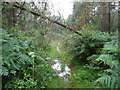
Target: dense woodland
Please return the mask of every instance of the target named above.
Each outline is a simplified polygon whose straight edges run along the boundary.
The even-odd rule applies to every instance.
[[[2,2],[2,26],[0,34],[2,37],[1,41],[2,49],[2,71],[0,72],[2,76],[2,88],[30,88],[34,89],[37,88],[38,90],[41,88],[120,88],[120,51],[119,45],[120,36],[119,38],[120,33],[119,29],[120,29],[118,14],[119,14],[119,7],[120,2],[74,2],[73,11],[72,15],[71,15],[65,20],[59,11],[59,16],[52,15],[50,8],[55,9],[49,4],[48,0],[39,1],[37,6],[34,2]],[[59,70],[53,68],[56,64],[60,67]],[[68,68],[66,72],[64,71]]]

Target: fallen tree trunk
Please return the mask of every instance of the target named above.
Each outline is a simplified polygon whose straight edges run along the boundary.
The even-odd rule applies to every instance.
[[[53,20],[46,16],[41,15],[41,14],[36,12],[32,10],[30,10],[22,6],[15,2],[8,2],[6,3],[11,4],[16,7],[21,9],[22,10],[28,11],[29,12],[37,16],[39,16],[52,22],[57,24],[58,25],[62,26],[63,27],[72,31],[77,34],[82,35],[70,27],[67,26],[55,20]],[[6,1],[7,0],[5,0],[5,1]]]

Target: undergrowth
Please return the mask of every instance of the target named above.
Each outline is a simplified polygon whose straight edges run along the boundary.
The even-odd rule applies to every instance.
[[[120,85],[119,81],[120,79],[119,60],[119,56],[118,54],[119,50],[117,40],[115,36],[111,34],[111,35],[107,33],[98,31],[97,30],[91,31],[84,30],[77,32],[81,34],[82,35],[75,35],[77,34],[70,35],[68,41],[67,39],[65,45],[69,48],[67,48],[70,54],[73,55],[72,58],[72,62],[74,62],[78,61],[78,63],[84,63],[84,66],[89,69],[97,71],[97,80],[92,81],[97,83],[98,87],[120,88],[119,87]],[[81,77],[79,76],[78,76],[79,78]]]
[[[52,76],[51,73],[49,76],[46,74],[49,70],[53,75],[54,73],[48,63],[49,62],[46,62],[44,58],[47,54],[47,50],[49,50],[49,45],[45,42],[43,42],[42,37],[41,32],[37,31],[33,30],[23,32],[20,30],[15,29],[17,28],[12,28],[12,33],[7,30],[2,30],[2,32],[0,33],[2,36],[2,41],[1,39],[2,45],[2,52],[3,50],[2,57],[2,71],[0,72],[3,77],[3,87],[6,88],[44,88],[46,87],[46,83],[43,82],[50,79],[48,78]],[[38,69],[39,71],[45,71],[41,73],[39,73],[38,74]],[[37,32],[37,34],[35,33]],[[43,74],[45,75],[42,75]],[[41,77],[38,77],[39,76]]]

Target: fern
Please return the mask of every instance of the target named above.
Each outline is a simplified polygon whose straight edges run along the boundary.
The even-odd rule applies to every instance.
[[[89,66],[86,66],[91,68],[89,69],[96,69],[96,67],[101,67],[97,69],[100,70],[102,70],[105,75],[102,76],[95,81],[98,82],[99,82],[103,84],[103,85],[107,85],[108,87],[115,88],[113,87],[117,88],[120,87],[120,70],[118,70],[119,64],[119,57],[118,53],[119,51],[118,47],[117,40],[114,40],[116,39],[110,37],[108,34],[100,32],[99,34],[95,31],[96,32],[82,31],[84,32],[79,32],[83,35],[84,39],[82,42],[80,38],[80,40],[79,43],[77,43],[74,49],[75,51],[75,55],[80,58],[79,59],[83,60],[87,59],[89,62]],[[105,70],[104,66],[106,67],[107,65],[107,70]],[[85,58],[82,57],[87,57]],[[83,46],[85,47],[82,47]]]
[[[102,64],[102,62],[106,65],[110,66],[112,68],[118,66],[118,61],[117,60],[113,60],[113,57],[111,55],[107,54],[103,54],[101,55],[95,60],[101,62]]]
[[[97,79],[96,82],[99,82],[103,84],[103,85],[107,85],[108,87],[115,88],[120,88],[120,81],[119,83],[120,79],[120,68],[115,68],[117,69],[110,69],[104,70],[106,73],[107,74]]]
[[[116,87],[117,79],[117,77],[114,77],[106,75],[102,77],[101,77],[96,80],[96,82],[99,82],[103,84],[103,85],[107,85],[107,86],[112,88],[115,87]]]
[[[2,55],[3,53],[2,57],[3,55],[2,59],[3,63],[2,61],[2,66],[3,66],[1,74],[4,76],[8,76],[10,74],[16,74],[18,69],[19,71],[20,69],[33,64],[33,60],[31,56],[27,55],[29,54],[27,53],[31,51],[31,47],[30,49],[31,45],[30,44],[32,40],[32,39],[33,38],[29,37],[24,38],[24,41],[20,39],[21,38],[13,34],[9,34],[7,31],[3,30],[2,35],[3,37],[1,41],[2,43],[2,51],[3,51]],[[42,59],[38,59],[36,60],[40,60]]]
[[[6,67],[2,66],[2,70],[1,75],[3,75],[7,76],[9,73],[9,71]]]
[[[117,41],[113,40],[111,42],[107,42],[104,46],[103,50],[107,52],[108,53],[112,53],[117,52],[118,48],[118,46]]]
[[[75,53],[75,56],[73,56],[77,59],[81,60],[85,60],[86,61],[88,57],[92,56],[94,54],[100,53],[100,51],[103,47],[105,43],[111,40],[110,36],[106,33],[101,32],[96,30],[97,31],[89,31],[85,30],[84,32],[83,30],[81,31],[77,32],[82,34],[82,36],[77,35],[75,36],[74,36],[73,40],[76,41],[74,45],[75,45],[73,49],[72,48],[72,53]]]
[[[115,40],[110,41],[112,42],[108,42],[104,45],[103,52],[96,60],[97,61],[98,61],[105,64],[106,65],[110,66],[110,68],[106,70],[104,70],[104,71],[106,75],[103,76],[97,79],[96,82],[99,82],[108,86],[108,87],[115,88],[120,88],[120,69],[119,60],[119,56],[116,54],[118,54],[118,50],[119,50],[117,45],[117,41]]]

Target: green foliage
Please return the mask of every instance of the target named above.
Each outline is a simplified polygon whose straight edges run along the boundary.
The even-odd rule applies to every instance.
[[[120,79],[120,68],[116,68],[114,69],[110,69],[104,70],[104,75],[102,74],[100,78],[99,78],[95,81],[98,82],[102,84],[102,85],[106,85],[111,88],[120,88],[120,81],[119,83]]]
[[[95,60],[99,62],[99,64],[102,63],[105,65],[107,65],[111,67],[112,68],[119,66],[118,65],[118,61],[117,60],[113,60],[113,59],[112,55],[103,54],[101,55]]]
[[[32,38],[31,44],[32,48],[33,46],[34,52],[38,52],[36,53],[42,56],[42,57],[46,57],[47,55],[47,51],[51,50],[50,49],[49,40],[48,42],[44,35],[45,32],[47,32],[47,29],[39,29],[35,30],[37,29],[33,29],[31,30],[23,32],[25,33],[21,32],[19,33],[23,35],[23,37],[27,36]],[[38,49],[39,49],[39,50],[38,51]]]
[[[71,71],[72,76],[71,79],[71,85],[76,86],[79,88],[89,88],[94,87],[95,83],[94,81],[96,78],[97,74],[93,74],[98,72],[95,72],[97,71],[86,69],[88,68],[84,67],[84,63],[83,65],[81,64],[76,63],[78,62],[74,62],[77,64],[79,65],[76,65],[72,66],[76,68],[72,70]]]
[[[90,30],[94,31],[98,30],[97,26],[92,23],[88,23],[82,26],[82,30],[83,30],[92,31]]]
[[[118,65],[118,55],[117,54],[118,50],[117,41],[115,40],[111,40],[113,41],[107,42],[103,45],[105,46],[100,50],[102,51],[98,51],[101,53],[97,54],[94,54],[89,57],[88,58],[89,61],[91,61],[91,63],[98,64],[98,65],[102,64],[107,65],[112,68],[115,67],[119,66]]]
[[[75,54],[75,58],[79,59],[80,60],[87,60],[87,57],[91,56],[93,54],[100,53],[101,48],[102,48],[105,43],[106,42],[110,40],[110,38],[108,34],[98,31],[80,31],[82,32],[78,32],[82,34],[82,36],[77,35],[76,37],[76,35],[74,36],[73,37],[76,42],[74,49],[73,47],[73,51]]]
[[[2,63],[2,67],[3,67],[2,71],[2,75],[8,76],[10,74],[16,74],[16,71],[21,69],[21,67],[23,67],[25,65],[31,65],[33,61],[31,57],[28,55],[29,50],[29,46],[30,42],[28,37],[27,39],[29,40],[25,41],[22,41],[16,37],[15,38],[12,34],[8,34],[5,30],[3,30],[2,35],[3,36],[2,41],[2,51],[5,51],[1,54],[3,54]]]
[[[99,82],[108,86],[109,87],[114,88],[112,87],[117,88],[119,88],[120,84],[119,82],[120,78],[120,72],[119,65],[120,67],[119,62],[119,56],[116,54],[118,54],[118,50],[119,50],[117,45],[117,41],[115,40],[110,41],[112,42],[107,42],[104,46],[103,51],[100,56],[96,59],[96,61],[100,61],[98,62],[105,64],[103,65],[108,65],[109,67],[109,69],[104,70],[105,74],[105,75],[102,76],[95,81],[98,82]]]
[[[47,50],[46,47],[47,44],[42,40],[41,40],[40,46],[42,44],[44,43],[41,42],[44,42],[45,45],[42,47],[42,46],[39,47],[35,44],[38,42],[39,44],[39,40],[37,36],[38,41],[34,39],[37,37],[28,35],[25,35],[29,33],[30,32],[22,32],[15,29],[17,28],[12,28],[13,32],[12,34],[8,33],[8,31],[7,30],[3,30],[3,32],[1,33],[3,37],[1,41],[2,43],[3,58],[2,65],[2,71],[1,73],[3,77],[3,87],[8,88],[33,88],[37,87],[37,86],[39,82],[42,86],[40,87],[45,87],[45,84],[41,84],[45,81],[43,80],[49,76],[44,75],[39,78],[41,78],[40,81],[38,76],[38,80],[36,80],[36,76],[35,72],[37,73],[39,72],[35,70],[37,69],[35,68],[39,69],[39,71],[48,71],[45,74],[52,69],[40,55],[41,55],[38,49],[43,48],[43,50]],[[42,66],[46,68],[43,68],[43,69],[37,66]],[[47,65],[49,66],[49,68],[44,66]],[[41,38],[42,39],[42,36]],[[45,49],[44,47],[45,46]],[[9,78],[10,77],[12,78]]]
[[[23,11],[14,7],[13,5],[3,2],[2,5],[3,6],[2,13],[3,13],[2,18],[2,27],[10,30],[4,30],[0,34],[4,37],[0,41],[2,44],[2,62],[0,62],[2,65],[2,69],[0,69],[0,73],[3,77],[3,88],[36,88],[57,87],[55,88],[62,87],[67,87],[68,83],[63,80],[57,76],[51,67],[52,63],[52,59],[56,58],[62,61],[60,63],[68,64],[72,63],[70,66],[71,70],[72,74],[71,80],[69,82],[72,88],[94,87],[94,80],[103,86],[111,87],[111,88],[115,87],[116,88],[120,87],[120,75],[119,64],[120,58],[118,53],[120,50],[117,45],[117,41],[113,39],[113,37],[108,34],[103,32],[98,31],[97,25],[103,31],[113,30],[117,30],[118,24],[117,20],[118,20],[117,14],[119,10],[106,7],[106,5],[111,5],[107,3],[92,3],[87,3],[75,2],[73,8],[73,15],[70,15],[68,22],[72,25],[74,29],[81,30],[77,33],[81,33],[83,35],[73,35],[73,32],[71,32],[62,28],[52,24],[44,18],[42,18],[35,16],[30,13]],[[39,9],[42,11],[42,15],[48,15],[52,18],[59,18],[59,16],[50,16],[49,10],[49,6],[47,1],[44,3],[39,3],[40,5]],[[36,12],[37,8],[32,1],[32,3],[24,3],[24,2],[19,4],[24,6]],[[60,38],[60,44],[61,54],[56,50],[59,40]],[[107,14],[106,12],[108,8],[111,11],[107,13],[109,13],[111,17],[108,21]],[[66,39],[67,33],[71,33],[70,37]],[[97,74],[97,70],[99,73],[99,77],[96,81]],[[49,60],[42,59],[48,57],[52,58]],[[74,65],[71,60],[78,63]],[[62,71],[64,71],[64,65],[62,65]],[[61,18],[60,22],[65,22]],[[114,27],[109,27],[109,25],[114,25]],[[83,61],[85,65],[80,65]],[[64,47],[61,47],[63,43],[64,43]],[[103,8],[99,8],[100,5]],[[109,21],[114,21],[110,23]],[[66,38],[65,43],[64,38]],[[50,43],[52,44],[50,48]],[[69,54],[66,52],[70,52]],[[53,42],[49,42],[52,41],[53,39]]]
[[[116,84],[116,78],[115,77],[111,77],[107,75],[103,76],[96,80],[96,82],[101,82],[102,84],[106,84],[107,86],[111,86],[113,89],[115,82]],[[111,81],[112,81],[112,82],[111,83]]]
[[[81,35],[73,35],[71,41],[70,39],[68,43],[66,43],[70,46],[71,45],[74,45],[74,47],[72,46],[72,49],[70,53],[72,53],[73,56],[74,54],[73,60],[77,59],[78,61],[79,59],[79,63],[83,62],[87,65],[84,66],[92,70],[102,71],[101,72],[99,78],[95,81],[103,84],[101,85],[104,86],[105,86],[113,88],[113,87],[118,88],[120,84],[119,83],[120,78],[119,77],[120,75],[118,67],[119,67],[119,59],[118,52],[119,52],[117,40],[115,40],[114,36],[110,36],[110,35],[104,32],[97,31],[93,30],[95,31],[83,30],[85,31],[79,31],[80,34],[83,34]],[[74,40],[73,44],[71,44],[72,40]],[[79,76],[78,78],[80,78]],[[70,51],[70,48],[69,49]]]
[[[112,88],[115,87],[113,88],[117,88],[119,87],[119,83],[120,77],[119,79],[120,74],[119,71],[120,73],[119,66],[119,58],[118,54],[119,50],[118,47],[117,40],[114,40],[114,39],[110,41],[105,43],[101,51],[100,52],[102,53],[98,54],[97,53],[92,55],[87,58],[87,60],[91,61],[90,62],[90,65],[92,65],[93,68],[90,69],[96,69],[95,67],[97,66],[98,68],[99,66],[98,70],[100,70],[101,68],[105,71],[102,72],[105,74],[100,75],[100,77],[95,81],[98,82],[102,83],[102,85],[107,85],[107,86]],[[90,68],[90,66],[88,67]]]
[[[35,72],[34,71],[36,79],[39,82],[37,83],[37,88],[45,88],[49,86],[48,84],[51,83],[54,78],[58,77],[57,74],[54,72],[54,70],[51,68],[51,64],[50,63],[51,63],[51,61],[48,62],[48,63],[45,62],[41,62],[42,64],[35,66]],[[49,63],[49,64],[48,63]],[[38,71],[39,71],[39,72]]]
[[[19,77],[16,77],[14,78],[5,85],[5,88],[35,88],[37,84],[37,80],[33,79],[35,78],[33,77],[29,74],[28,69],[26,70],[22,69],[24,70],[21,70],[21,73]],[[21,77],[23,74],[23,78]]]

